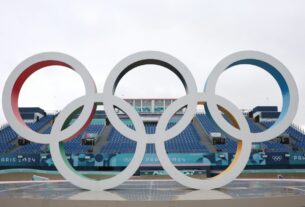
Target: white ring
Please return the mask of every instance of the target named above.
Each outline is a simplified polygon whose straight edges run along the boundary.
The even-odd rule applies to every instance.
[[[135,131],[129,128],[125,125],[118,121],[118,119],[114,120],[114,117],[117,116],[112,104],[110,97],[114,95],[115,90],[119,82],[124,75],[128,72],[136,67],[147,64],[151,64],[158,65],[162,66],[168,69],[177,75],[182,82],[185,88],[187,94],[197,94],[197,89],[195,81],[192,75],[186,66],[180,61],[174,57],[168,54],[162,52],[154,51],[143,51],[131,55],[125,58],[116,65],[109,75],[105,83],[104,90],[104,94],[108,97],[105,100],[104,105],[106,113],[110,121],[116,129],[118,129],[124,136],[129,136],[129,134],[133,134],[134,139],[136,142],[138,136]],[[182,132],[184,128],[181,128],[181,126],[185,127],[188,125],[184,123],[188,121],[182,119],[183,120],[178,121],[185,124],[184,125],[174,126],[168,129],[168,134],[175,136]],[[185,111],[184,116],[188,117],[192,114],[194,114],[194,109],[197,103],[190,102]],[[146,139],[147,143],[155,143],[157,134],[147,134]],[[140,117],[136,119],[141,119]]]
[[[16,132],[16,133],[30,141],[44,144],[48,144],[52,140],[52,136],[48,134],[41,134],[36,132],[32,130],[25,124],[20,115],[18,108],[18,99],[21,88],[23,84],[30,75],[38,70],[48,66],[57,65],[63,66],[73,70],[78,73],[81,77],[84,83],[86,91],[86,95],[90,96],[96,93],[96,88],[94,82],[92,78],[86,69],[79,61],[72,57],[62,53],[49,52],[47,53],[41,53],[30,57],[20,63],[12,72],[8,78],[5,84],[2,98],[3,110],[5,116],[7,120],[10,125]],[[89,117],[93,109],[94,104],[92,103],[84,106],[83,110],[78,121],[73,124],[73,128],[67,129],[66,138],[70,137],[74,132],[70,130],[80,128],[85,124],[85,120]]]
[[[75,171],[68,161],[65,154],[63,144],[53,140],[50,144],[50,152],[54,163],[57,169],[63,177],[68,180],[75,185],[81,188],[95,191],[99,191],[108,189],[113,188],[119,185],[129,179],[136,171],[139,167],[143,159],[145,152],[146,148],[146,144],[144,139],[137,140],[135,153],[133,157],[128,166],[121,172],[113,177],[102,180],[96,180],[88,178]],[[56,120],[52,128],[51,133],[54,136],[60,134],[62,126],[65,121],[63,116]],[[80,107],[82,104],[83,99],[79,98],[64,109],[65,114],[71,113]],[[102,94],[96,94],[93,98],[94,102],[101,103],[105,100],[105,96]],[[138,128],[142,123],[137,123],[136,121],[134,125],[139,134],[145,134],[145,130]],[[125,105],[123,101],[121,105],[120,103],[117,105],[129,115],[129,111],[128,108],[124,109],[127,104]]]
[[[156,129],[156,133],[161,138],[156,141],[156,152],[160,162],[162,166],[169,175],[176,181],[185,186],[192,188],[204,190],[209,190],[223,186],[227,184],[236,178],[242,171],[246,165],[248,161],[249,157],[251,153],[251,137],[238,138],[241,143],[241,148],[237,149],[236,158],[231,164],[227,170],[215,177],[203,180],[193,178],[189,177],[181,172],[173,165],[168,156],[166,151],[164,139],[165,141],[166,139],[162,137],[162,135],[166,129],[162,123],[159,128]],[[238,116],[234,117],[240,128],[246,136],[250,134],[250,129],[246,120],[245,117]],[[197,96],[194,96],[192,101],[199,102],[197,101],[203,100],[209,102],[212,97],[203,93],[198,93]],[[226,109],[229,113],[239,111],[233,104],[226,104],[230,102],[223,101],[220,105]],[[168,113],[162,122],[167,122],[172,115]],[[176,110],[170,110],[173,112]],[[163,126],[163,128],[160,127]]]
[[[274,138],[282,134],[291,124],[296,114],[298,106],[298,93],[296,84],[289,70],[279,61],[273,57],[264,53],[255,51],[242,51],[230,55],[221,60],[215,67],[207,80],[204,91],[211,95],[215,95],[216,83],[221,74],[226,70],[236,65],[243,64],[248,64],[257,66],[265,70],[273,76],[280,86],[283,98],[283,108],[280,116],[273,126],[263,132],[255,133],[251,133],[252,142],[263,142]],[[223,118],[215,103],[211,102],[207,102],[206,109],[207,114],[214,118],[215,122],[224,132],[233,137],[243,137],[244,133],[231,125]]]

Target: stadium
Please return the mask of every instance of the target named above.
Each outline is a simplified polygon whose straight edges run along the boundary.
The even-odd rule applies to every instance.
[[[154,0],[108,1],[104,0],[76,1],[59,0],[45,1],[30,0],[24,1],[0,0],[0,96],[0,207],[84,207],[186,207],[232,207],[305,207],[305,71],[303,67],[305,63],[305,1],[263,0],[212,1],[192,0],[186,1]]]
[[[201,201],[211,201],[218,197],[217,201],[228,202],[238,200],[238,198],[257,198],[253,205],[264,202],[287,204],[283,199],[290,203],[292,197],[296,203],[304,201],[304,185],[303,181],[305,174],[305,134],[297,125],[293,124],[281,136],[269,141],[253,144],[250,158],[245,169],[238,179],[216,193],[198,192],[188,198],[189,190],[181,188],[177,183],[173,182],[163,169],[156,155],[154,144],[147,144],[144,158],[139,168],[133,176],[131,180],[106,194],[105,200],[127,200],[132,203],[141,202],[145,200],[164,201],[180,198],[189,199],[194,199],[193,205],[201,205]],[[1,157],[0,161],[1,171],[1,190],[8,189],[18,195],[22,193],[23,198],[40,197],[57,201],[56,194],[61,193],[65,196],[69,196],[83,192],[84,196],[90,196],[88,192],[78,191],[65,181],[56,170],[51,158],[48,145],[30,142],[17,134],[8,124],[1,127]],[[234,158],[237,146],[236,141],[223,133],[207,116],[203,111],[198,111],[189,124],[179,135],[165,143],[167,153],[171,161],[180,171],[189,176],[201,179],[206,179],[215,176],[228,167]],[[89,126],[78,136],[64,143],[64,149],[68,160],[73,168],[84,175],[93,179],[104,179],[115,175],[124,169],[129,163],[135,151],[136,143],[120,134],[111,124],[103,110],[97,110]],[[125,99],[139,114],[144,122],[146,133],[153,134],[160,116],[164,111],[176,99]],[[253,133],[261,132],[273,125],[280,115],[277,106],[258,106],[250,110],[243,110],[244,115]],[[58,113],[48,113],[38,107],[25,107],[18,110],[28,127],[37,132],[44,134],[49,134]],[[129,128],[133,128],[133,123],[125,113],[116,108],[117,114],[122,122]],[[167,127],[172,127],[180,120],[184,113],[184,108],[175,113]],[[79,110],[67,119],[66,128],[79,117]],[[52,190],[46,194],[43,190],[47,184]],[[18,185],[22,185],[26,190],[14,190]],[[66,188],[70,189],[74,193],[64,191]],[[0,194],[1,197],[14,194]],[[165,191],[170,186],[173,190]],[[127,202],[121,205],[132,205]],[[219,205],[217,202],[209,205]],[[34,198],[33,205],[37,205]],[[274,197],[274,200],[266,200]],[[108,195],[112,199],[107,199]],[[97,198],[93,197],[91,201]]]

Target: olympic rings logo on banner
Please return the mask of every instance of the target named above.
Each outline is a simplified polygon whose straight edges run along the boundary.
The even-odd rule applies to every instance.
[[[282,160],[284,158],[280,155],[276,156],[272,156],[272,160],[273,160],[278,162]]]
[[[166,53],[154,51],[144,51],[130,55],[117,64],[108,76],[102,93],[98,93],[93,79],[85,67],[76,59],[66,54],[54,52],[43,53],[32,56],[22,62],[13,70],[5,84],[2,100],[4,113],[10,126],[21,136],[30,141],[50,145],[50,151],[54,164],[61,175],[78,187],[90,190],[102,190],[114,188],[130,178],[139,167],[145,154],[146,144],[153,143],[156,147],[156,153],[163,168],[174,180],[190,188],[199,189],[212,189],[222,187],[236,178],[242,171],[246,165],[251,152],[251,143],[256,142],[262,142],[275,138],[284,132],[291,124],[295,116],[298,105],[298,95],[296,83],[288,69],[279,61],[273,57],[264,53],[255,51],[244,51],[231,54],[220,61],[215,67],[209,76],[203,92],[198,92],[194,78],[186,66],[176,58]],[[182,132],[188,125],[196,113],[197,103],[203,103],[208,116],[223,132],[237,140],[237,150],[234,159],[228,168],[215,177],[202,180],[186,176],[172,164],[166,152],[165,141],[173,138]],[[137,143],[135,153],[129,165],[120,173],[113,177],[103,180],[94,180],[81,175],[68,163],[63,146],[63,141],[78,136],[90,124],[98,104],[103,104],[107,116],[112,125],[123,135]],[[282,111],[279,118],[271,128],[259,133],[251,133],[249,126],[242,112],[228,100],[215,94],[216,84],[219,76],[226,70],[240,64],[248,64],[260,67],[272,75],[279,85],[282,94],[283,102]],[[18,99],[21,88],[28,77],[36,71],[48,66],[58,65],[71,69],[80,74],[85,86],[85,94],[70,103],[57,115],[50,134],[40,134],[27,127],[20,115],[18,108]],[[186,95],[172,103],[161,116],[156,128],[155,134],[147,134],[140,116],[130,104],[114,95],[117,86],[122,77],[129,71],[136,67],[147,64],[152,64],[165,67],[177,75],[185,87]],[[127,127],[118,117],[114,107],[118,108],[127,114],[134,125],[134,129]],[[183,117],[172,127],[167,130],[167,125],[171,117],[182,108],[186,108]],[[79,117],[75,122],[66,128],[62,128],[66,120],[73,112],[82,107]],[[224,120],[223,113],[229,118],[232,124]]]

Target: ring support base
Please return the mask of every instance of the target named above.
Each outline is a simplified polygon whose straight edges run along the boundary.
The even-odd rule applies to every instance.
[[[18,206],[30,206],[34,207],[43,206],[53,207],[58,206],[63,206],[67,207],[74,206],[100,206],[98,207],[107,206],[122,206],[126,207],[131,206],[135,207],[140,206],[154,206],[158,207],[169,206],[244,206],[250,207],[255,206],[278,206],[276,207],[288,206],[292,207],[297,206],[303,206],[305,203],[305,180],[285,180],[259,179],[255,180],[251,179],[244,180],[236,180],[218,190],[204,191],[191,190],[186,188],[174,181],[170,180],[134,180],[128,181],[118,187],[108,191],[99,192],[85,191],[80,189],[65,181],[24,182],[4,182],[0,183],[0,200],[1,206],[8,206],[13,207]]]

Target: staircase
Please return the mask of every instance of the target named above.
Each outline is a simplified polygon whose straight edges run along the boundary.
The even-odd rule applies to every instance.
[[[94,144],[93,150],[93,154],[97,154],[101,152],[100,151],[103,145],[104,145],[108,142],[107,140],[110,132],[112,128],[112,127],[111,123],[110,125],[106,125],[102,130],[101,133],[97,136],[95,146]]]
[[[208,134],[202,126],[201,123],[197,117],[198,116],[195,116],[192,121],[195,128],[200,138],[200,143],[204,145],[211,153],[213,153],[217,152],[216,146],[211,143],[210,139]]]

